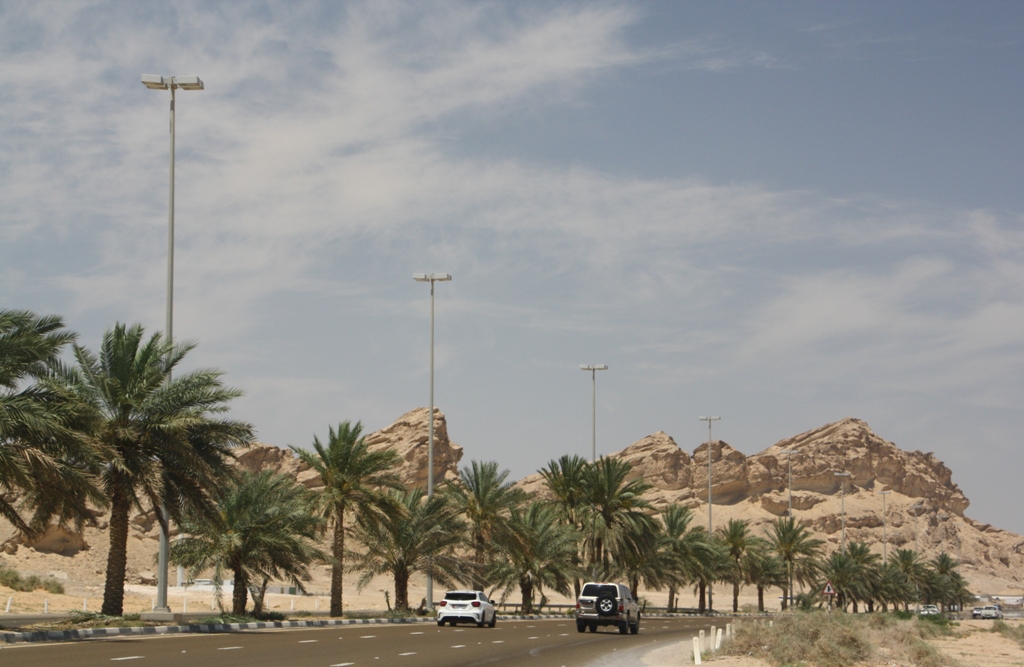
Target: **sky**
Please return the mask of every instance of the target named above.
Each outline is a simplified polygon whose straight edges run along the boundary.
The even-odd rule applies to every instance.
[[[843,417],[858,417],[902,449],[935,452],[972,503],[967,516],[1024,534],[1024,516],[1013,500],[1024,486],[1024,132],[1024,4],[1011,2],[820,3],[816,2],[0,2],[0,307],[61,314],[89,348],[116,322],[140,322],[151,332],[164,329],[167,247],[169,92],[144,88],[140,74],[199,75],[206,90],[177,92],[174,336],[198,342],[184,368],[217,367],[243,392],[230,415],[253,422],[263,443],[306,446],[342,420],[360,420],[368,433],[429,402],[429,287],[412,279],[415,272],[452,273],[452,282],[437,284],[435,400],[467,462],[493,459],[519,479],[564,454],[591,454],[591,377],[579,364],[608,364],[597,376],[597,451],[606,455],[662,429],[690,452],[708,437],[700,415],[720,415],[713,434],[747,454]]]

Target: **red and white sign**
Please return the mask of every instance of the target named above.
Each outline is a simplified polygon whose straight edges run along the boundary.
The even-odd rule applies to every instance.
[[[822,593],[824,595],[830,595],[828,596],[836,595],[836,591],[830,581],[826,583],[826,585]]]

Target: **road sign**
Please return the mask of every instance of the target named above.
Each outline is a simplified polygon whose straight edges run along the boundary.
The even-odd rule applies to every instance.
[[[830,581],[828,581],[823,591],[822,590],[822,595],[830,595],[828,596],[836,595],[836,591]]]

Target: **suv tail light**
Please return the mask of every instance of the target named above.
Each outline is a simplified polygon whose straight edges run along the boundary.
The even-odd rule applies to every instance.
[[[618,607],[618,610],[621,614],[624,610],[624,606],[621,602]]]
[[[477,607],[477,608],[481,606],[481,603],[478,601],[473,601],[472,604],[473,607]]]
[[[576,608],[577,610],[581,609],[581,604],[578,600],[576,603]]]
[[[443,600],[439,602],[439,606],[446,606],[447,602],[446,600]]]

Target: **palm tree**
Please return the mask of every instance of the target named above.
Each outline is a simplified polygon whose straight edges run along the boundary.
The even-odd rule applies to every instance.
[[[303,581],[309,581],[309,564],[328,558],[313,542],[322,529],[323,519],[311,513],[312,493],[286,476],[266,470],[256,474],[244,472],[228,483],[219,499],[217,521],[211,521],[203,516],[187,517],[181,526],[185,535],[171,546],[170,561],[188,568],[192,576],[212,568],[218,598],[224,573],[230,573],[233,579],[232,614],[245,615],[248,589],[257,582],[267,583],[272,579],[286,578],[304,592]]]
[[[787,569],[784,563],[779,557],[772,553],[767,542],[760,540],[745,552],[742,566],[747,583],[756,586],[758,593],[758,612],[764,612],[764,588],[780,587],[785,591],[788,582]]]
[[[59,365],[59,353],[75,339],[75,334],[63,328],[62,319],[56,316],[39,317],[28,311],[0,310],[0,514],[22,533],[29,533],[42,528],[55,516],[61,526],[72,522],[79,528],[87,515],[87,500],[101,507],[106,503],[87,469],[90,462],[85,444],[71,430],[81,415],[76,412],[77,406],[47,381]],[[30,520],[23,517],[11,500],[16,495],[22,495],[24,506],[35,511]]]
[[[696,580],[696,573],[700,568],[702,562],[712,558],[714,551],[706,538],[706,533],[702,527],[689,528],[693,518],[692,508],[672,503],[661,514],[665,538],[662,548],[666,550],[675,564],[674,573],[666,582],[669,592],[668,606],[670,610],[675,609],[677,602],[676,595],[679,589]]]
[[[928,581],[927,568],[916,551],[911,549],[898,549],[893,560],[896,568],[903,576],[907,586],[908,592],[912,592],[912,597],[906,597],[903,601],[905,611],[909,611],[909,602],[914,601],[919,601],[922,590],[926,588]]]
[[[631,542],[633,537],[655,531],[655,520],[644,512],[652,507],[640,496],[652,486],[639,479],[627,482],[627,477],[632,468],[630,464],[615,458],[603,457],[589,468],[587,487],[587,505],[583,521],[586,533],[584,547],[588,554],[588,566],[593,571],[610,571],[612,559],[620,556],[636,546]]]
[[[858,599],[865,599],[870,593],[869,582],[865,576],[865,567],[854,559],[849,552],[834,552],[820,564],[819,579],[815,585],[819,589],[824,588],[826,581],[831,582],[837,594],[836,606],[845,611],[849,602]]]
[[[557,460],[549,460],[548,467],[538,471],[544,479],[553,498],[553,504],[557,507],[563,523],[574,531],[583,531],[582,514],[587,504],[587,491],[590,463],[578,455],[564,455]],[[575,597],[579,597],[581,585],[578,575],[574,580]],[[582,561],[578,549],[573,558],[573,564],[579,566]]]
[[[853,613],[858,613],[858,602],[865,602],[867,606],[867,611],[871,613],[874,609],[874,604],[881,581],[881,556],[872,552],[867,544],[863,542],[852,542],[847,547],[847,552],[852,562],[856,564],[860,569],[858,586],[854,594],[850,598],[853,608]]]
[[[711,592],[711,587],[713,583],[727,578],[732,571],[733,563],[723,545],[715,540],[707,538],[707,534],[702,527],[698,529],[707,546],[707,555],[698,563],[694,575],[698,597],[698,612],[713,611]]]
[[[816,565],[816,560],[820,553],[823,540],[811,538],[809,529],[804,525],[797,525],[794,517],[780,517],[772,524],[768,533],[768,539],[774,550],[787,566],[788,581],[784,590],[782,609],[786,611],[792,592],[792,583],[794,578],[802,585],[812,579]]]
[[[516,550],[518,538],[512,522],[512,513],[528,500],[528,494],[506,481],[509,470],[499,472],[497,462],[482,462],[472,461],[471,466],[460,469],[459,484],[447,483],[448,495],[469,525],[475,572],[473,578],[473,588],[482,589],[485,585],[484,574],[487,569],[489,558],[499,550]]]
[[[397,510],[394,500],[385,490],[401,488],[399,479],[390,471],[398,464],[398,455],[392,450],[370,450],[361,434],[363,428],[360,421],[353,426],[349,421],[342,421],[336,430],[329,428],[327,445],[322,444],[314,435],[313,452],[291,447],[299,459],[318,474],[324,486],[318,492],[314,501],[315,511],[326,519],[329,526],[333,529],[332,544],[331,605],[330,612],[332,616],[341,616],[343,612],[343,582],[345,547],[345,512],[354,512],[357,518],[368,520],[385,517]]]
[[[536,593],[543,599],[545,587],[567,596],[571,590],[570,584],[578,575],[578,568],[573,561],[573,556],[577,554],[577,532],[559,521],[555,509],[550,505],[538,502],[531,502],[524,511],[514,509],[512,517],[514,529],[519,536],[519,548],[506,551],[492,564],[487,577],[498,587],[503,589],[502,598],[507,597],[511,590],[518,586],[521,595],[522,613],[533,614],[533,602]]]
[[[81,434],[92,444],[101,459],[100,484],[110,504],[109,548],[102,613],[115,616],[122,613],[130,509],[154,510],[161,525],[166,530],[168,518],[180,523],[184,514],[217,518],[214,491],[229,474],[233,447],[249,445],[254,434],[250,424],[221,417],[229,401],[241,395],[240,391],[223,386],[219,370],[195,370],[169,381],[170,375],[195,344],[190,342],[171,344],[159,332],[146,340],[142,325],[126,326],[120,323],[105,333],[98,355],[80,346],[74,346],[75,367],[61,369],[59,382],[91,415]],[[164,503],[168,517],[157,509]]]
[[[444,494],[436,494],[430,499],[425,499],[421,489],[391,491],[390,495],[399,511],[388,513],[378,518],[368,513],[360,514],[357,520],[354,535],[365,548],[365,552],[351,554],[354,568],[364,573],[358,585],[362,589],[375,575],[392,574],[395,590],[395,609],[404,611],[409,609],[408,584],[411,576],[419,571],[429,574],[439,583],[450,585],[465,576],[465,563],[455,551],[464,541],[465,523],[458,510]]]
[[[664,532],[661,522],[653,521],[634,524],[627,528],[623,546],[616,557],[614,572],[628,580],[633,599],[639,599],[639,586],[642,581],[646,587],[658,591],[675,579],[676,562],[670,549],[666,547],[670,539]]]
[[[730,519],[725,527],[720,528],[716,536],[718,540],[726,549],[734,565],[730,577],[733,584],[733,613],[738,613],[738,600],[741,583],[745,580],[745,574],[742,567],[742,561],[754,537],[749,533],[749,524],[746,520]]]

